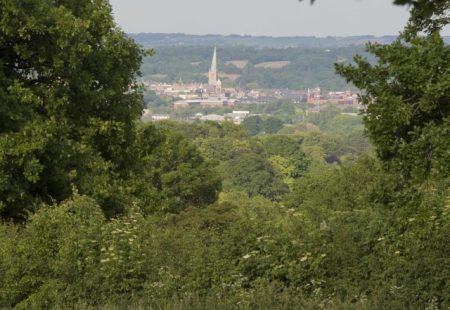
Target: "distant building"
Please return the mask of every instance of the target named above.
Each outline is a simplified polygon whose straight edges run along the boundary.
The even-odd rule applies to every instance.
[[[221,122],[225,121],[225,117],[221,115],[214,114],[211,114],[207,115],[201,116],[198,118],[202,121],[208,121]]]
[[[210,98],[200,100],[199,102],[202,107],[207,108],[219,108],[225,106],[227,102],[226,98],[214,97],[208,97]]]
[[[170,118],[170,116],[168,115],[164,115],[156,114],[151,116],[152,121],[156,121],[169,120]]]
[[[324,96],[323,96],[320,88],[316,88],[312,90],[308,88],[307,95],[307,103],[310,104],[323,104],[327,102],[327,101]]]
[[[228,99],[224,97],[210,97],[208,98],[203,99],[185,100],[181,100],[174,103],[174,109],[181,109],[200,106],[204,108],[218,108],[226,106],[234,106],[236,102],[236,100],[232,99]]]
[[[217,52],[215,47],[214,50],[211,66],[208,76],[209,78],[208,82],[209,86],[214,87],[216,87],[218,83],[217,64]]]
[[[236,124],[241,124],[244,120],[246,118],[250,115],[250,112],[248,111],[233,111],[233,112],[227,115],[227,117],[232,119],[232,121]]]
[[[141,119],[142,122],[155,121],[159,121],[171,119],[169,115],[156,114],[152,114],[150,109],[144,109],[142,114]]]
[[[284,90],[280,92],[280,97],[285,98],[291,99],[294,103],[300,103],[307,102],[308,96],[304,91],[294,90]]]

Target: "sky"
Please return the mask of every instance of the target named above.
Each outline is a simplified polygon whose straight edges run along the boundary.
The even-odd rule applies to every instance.
[[[319,0],[311,6],[309,0],[297,1],[299,0],[110,0],[116,21],[125,32],[132,33],[148,32],[159,33],[216,34],[264,35],[269,36],[316,36],[321,37],[332,36],[375,35],[396,35],[401,31],[408,18],[408,11],[406,7],[400,7],[392,5],[392,0]],[[443,34],[450,35],[450,31],[448,27]]]

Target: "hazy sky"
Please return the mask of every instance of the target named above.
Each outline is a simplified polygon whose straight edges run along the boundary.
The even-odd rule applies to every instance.
[[[392,5],[392,0],[318,0],[312,7],[307,0],[300,2],[296,0],[110,0],[117,23],[127,32],[133,33],[144,32],[156,32],[169,33],[178,32],[192,34],[243,34],[277,36],[311,35],[315,36],[375,35],[398,34],[402,29],[408,17],[407,7],[399,7]],[[445,35],[450,34],[450,30],[446,28]]]

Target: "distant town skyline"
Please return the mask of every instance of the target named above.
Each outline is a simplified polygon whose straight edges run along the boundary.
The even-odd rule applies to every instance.
[[[309,0],[300,1],[296,0],[150,0],[110,0],[117,24],[129,33],[151,32],[156,33],[217,34],[227,35],[231,34],[277,36],[314,36],[323,37],[327,36],[384,35],[396,35],[402,30],[409,16],[408,9],[404,7],[394,6],[391,0],[319,0],[312,7]],[[442,34],[450,36],[450,30],[448,26]]]

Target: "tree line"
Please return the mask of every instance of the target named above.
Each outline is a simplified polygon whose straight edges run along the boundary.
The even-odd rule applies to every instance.
[[[260,49],[252,47],[224,47],[218,49],[218,59],[219,77],[226,87],[258,88],[303,89],[319,87],[330,90],[341,90],[349,87],[343,78],[335,74],[334,67],[334,62],[351,62],[355,53],[365,54],[364,47],[361,45],[357,46],[329,48],[314,48]],[[151,81],[171,83],[177,83],[181,80],[185,82],[207,83],[207,76],[211,63],[213,45],[205,47],[197,46],[166,46],[157,48],[156,55],[144,59],[142,70],[144,78]],[[267,68],[255,66],[262,63],[281,61],[290,62],[284,68]],[[247,61],[244,67],[238,67],[228,61]]]

